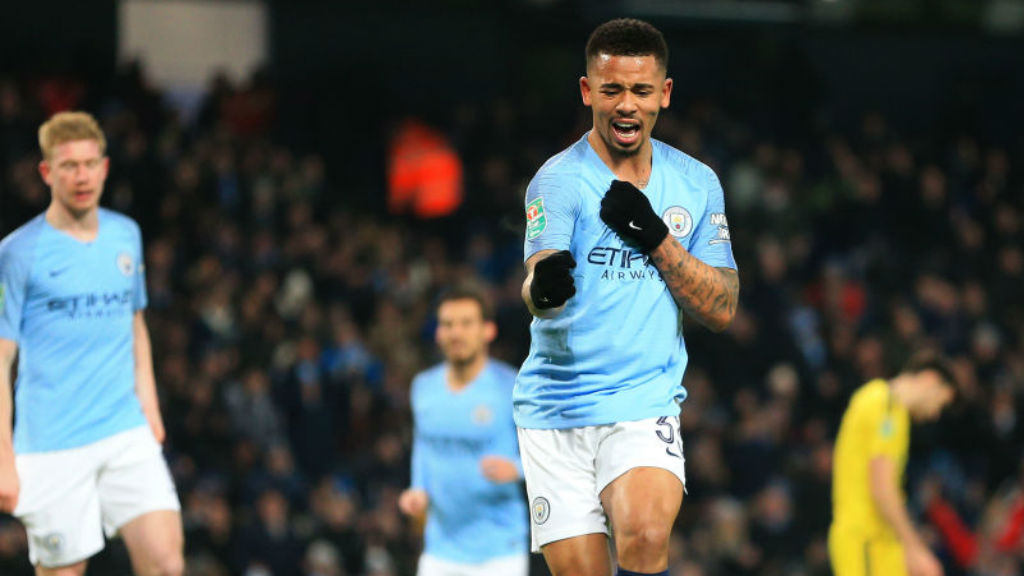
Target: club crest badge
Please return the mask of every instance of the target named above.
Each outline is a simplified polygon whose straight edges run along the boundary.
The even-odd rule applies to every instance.
[[[472,414],[472,419],[475,424],[482,426],[490,424],[493,420],[493,414],[490,408],[485,405],[479,405],[474,410]]]
[[[677,238],[683,238],[689,235],[693,227],[693,222],[690,213],[684,208],[680,206],[672,206],[664,211],[662,215],[662,219],[667,226],[671,235]]]
[[[64,539],[62,535],[58,533],[52,533],[37,537],[37,544],[44,549],[50,554],[54,556],[60,555],[64,547]]]
[[[550,516],[550,505],[548,500],[543,497],[538,497],[533,500],[531,508],[531,513],[534,523],[538,525],[544,524]]]
[[[117,256],[116,264],[121,273],[125,276],[131,276],[135,270],[135,265],[132,257],[129,253],[123,252]]]

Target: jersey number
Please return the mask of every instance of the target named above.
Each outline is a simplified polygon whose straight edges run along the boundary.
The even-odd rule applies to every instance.
[[[679,421],[674,418],[664,416],[657,419],[657,425],[665,430],[660,429],[656,430],[656,434],[659,439],[669,445],[665,450],[668,455],[682,459],[682,445],[681,431],[678,435],[678,447],[677,444],[677,433],[674,423]],[[674,447],[678,451],[672,451]]]

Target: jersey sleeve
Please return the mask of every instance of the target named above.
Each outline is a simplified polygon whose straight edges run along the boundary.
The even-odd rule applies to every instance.
[[[19,342],[23,310],[27,292],[29,272],[29,260],[22,255],[23,247],[14,247],[11,241],[0,243],[0,338]]]
[[[554,174],[538,174],[528,185],[525,201],[526,228],[524,250],[524,261],[537,252],[545,249],[562,250],[569,249],[572,235],[579,208],[578,204],[579,200],[575,187],[567,177]]]
[[[865,427],[867,452],[869,459],[879,456],[885,456],[897,461],[902,456],[901,452],[905,444],[902,440],[903,436],[908,433],[902,420],[898,418],[890,403],[889,395],[877,394],[865,399],[861,407],[863,422]]]
[[[136,311],[146,308],[148,304],[148,294],[146,285],[145,266],[145,256],[142,239],[141,231],[137,224],[132,225],[135,241],[135,245],[136,261],[133,296],[133,306]]]
[[[726,218],[723,189],[717,176],[712,169],[707,168],[706,187],[708,196],[705,210],[697,224],[688,249],[692,254],[706,264],[715,267],[737,268],[731,247],[730,229]]]

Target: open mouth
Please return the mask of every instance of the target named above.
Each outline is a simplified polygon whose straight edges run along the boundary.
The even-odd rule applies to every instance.
[[[617,120],[612,122],[612,131],[617,141],[623,145],[630,145],[634,143],[639,139],[640,133],[640,124],[638,121],[626,120]]]

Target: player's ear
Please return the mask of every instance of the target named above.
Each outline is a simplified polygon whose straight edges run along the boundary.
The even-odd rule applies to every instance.
[[[670,78],[666,78],[663,83],[662,91],[661,100],[660,104],[661,108],[666,108],[669,106],[672,88],[673,86],[673,80]]]
[[[579,82],[582,100],[585,106],[591,106],[592,101],[591,96],[591,89],[588,78],[586,75],[580,77]]]
[[[496,339],[497,335],[497,324],[493,321],[486,321],[484,329],[484,336],[487,343],[491,343]]]
[[[52,172],[51,167],[45,158],[39,162],[38,169],[40,174],[42,178],[47,185],[51,185],[51,178]]]

